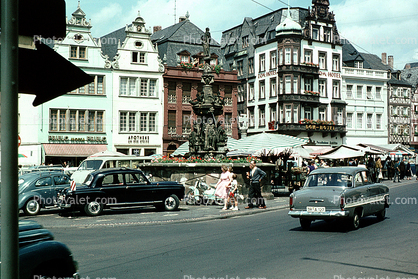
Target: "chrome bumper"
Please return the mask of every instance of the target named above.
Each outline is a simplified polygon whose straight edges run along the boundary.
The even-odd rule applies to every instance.
[[[349,211],[339,211],[335,210],[335,211],[315,212],[308,212],[305,210],[291,210],[287,213],[292,217],[297,218],[306,217],[304,218],[319,219],[328,219],[340,217],[348,217],[349,215]]]

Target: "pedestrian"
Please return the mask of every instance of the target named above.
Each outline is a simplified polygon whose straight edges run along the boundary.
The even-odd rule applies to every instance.
[[[230,183],[230,174],[226,165],[222,165],[221,170],[222,172],[218,181],[215,187],[216,188],[215,193],[215,195],[223,199],[224,199],[224,206],[221,210],[227,210],[227,205],[229,190],[229,188],[227,187]]]
[[[383,177],[382,168],[383,170],[382,161],[381,163],[381,159],[379,156],[379,159],[378,157],[375,165],[376,169],[376,179],[378,180],[376,180],[379,184],[382,181]]]
[[[250,184],[248,198],[248,206],[244,207],[247,209],[253,208],[254,204],[253,203],[255,198],[256,206],[261,209],[265,209],[266,207],[264,199],[261,194],[261,183],[262,179],[266,176],[266,173],[262,170],[256,166],[256,162],[251,160],[250,165],[250,172],[247,172],[247,179],[251,180],[250,181]]]
[[[412,176],[411,165],[409,161],[407,161],[405,172],[405,176],[407,177],[407,180],[411,180],[412,178]]]
[[[310,164],[307,168],[307,174],[308,174],[317,168],[316,167],[314,160],[313,159],[310,163]]]
[[[398,182],[400,182],[400,161],[399,163],[398,159],[395,160],[394,169],[394,178],[393,182],[396,182],[396,178],[398,178]]]
[[[370,157],[368,159],[367,165],[367,169],[368,169],[370,174],[373,179],[373,181],[376,181],[375,164],[374,158]]]
[[[400,179],[403,180],[405,176],[405,172],[406,168],[405,159],[402,159],[399,164],[400,174]]]
[[[239,210],[238,207],[238,186],[237,179],[236,181],[237,176],[234,172],[231,177],[232,177],[232,180],[230,184],[230,187],[228,199],[228,204],[231,204],[231,210],[235,210],[233,211]]]

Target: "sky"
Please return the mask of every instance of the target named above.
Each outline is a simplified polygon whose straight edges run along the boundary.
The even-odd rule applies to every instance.
[[[287,0],[126,0],[122,1],[108,0],[80,0],[80,7],[86,14],[86,18],[91,20],[92,27],[91,32],[94,37],[100,37],[129,24],[138,16],[138,10],[152,32],[152,26],[161,26],[165,28],[178,22],[178,18],[188,12],[190,21],[204,31],[206,27],[210,28],[212,37],[219,42],[224,31],[241,24],[245,17],[256,18],[277,9],[287,7]],[[403,69],[406,63],[418,62],[418,15],[416,7],[418,0],[330,0],[330,10],[335,13],[337,25],[341,37],[349,40],[354,44],[358,51],[375,54],[380,57],[383,52],[394,56],[394,69]],[[79,0],[66,0],[66,12],[68,19],[77,8]],[[289,6],[307,8],[312,5],[312,0],[289,0]]]

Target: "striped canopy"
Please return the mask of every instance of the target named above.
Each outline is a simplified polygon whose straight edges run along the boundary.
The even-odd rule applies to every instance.
[[[233,145],[233,149],[237,150],[246,151],[252,151],[256,152],[260,150],[283,149],[301,145],[306,144],[309,140],[281,134],[267,133],[264,132],[262,133],[246,137],[239,140]]]

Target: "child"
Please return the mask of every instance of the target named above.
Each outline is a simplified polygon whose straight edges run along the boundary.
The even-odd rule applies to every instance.
[[[234,174],[232,174],[232,181],[229,186],[230,188],[228,199],[228,204],[231,203],[231,210],[239,210],[238,207],[238,200],[237,196],[238,192],[238,186],[236,178],[237,178],[237,176],[234,172]]]

